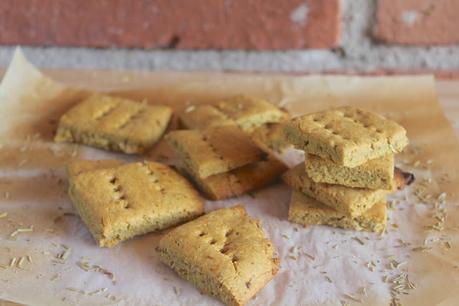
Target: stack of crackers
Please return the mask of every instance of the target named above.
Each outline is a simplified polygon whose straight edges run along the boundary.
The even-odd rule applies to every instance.
[[[266,185],[275,180],[286,170],[285,165],[272,156],[268,155],[258,147],[246,133],[236,126],[218,126],[200,130],[184,130],[174,131],[166,135],[166,139],[173,149],[178,160],[176,163],[180,170],[187,175],[207,198],[216,200],[234,197]]]
[[[405,129],[395,122],[387,119],[380,115],[351,107],[343,107],[305,115],[293,119],[284,126],[285,139],[295,147],[305,152],[305,161],[283,175],[285,182],[294,189],[289,205],[289,221],[305,225],[326,225],[350,229],[383,232],[385,228],[387,216],[386,196],[397,188],[394,176],[394,154],[401,152],[408,143]]]
[[[281,122],[287,119],[288,115],[283,111],[263,99],[245,96],[236,96],[213,104],[199,105],[189,105],[179,116],[181,127],[186,129],[173,131],[166,135],[166,139],[174,151],[177,159],[176,164],[181,171],[187,175],[207,198],[216,200],[234,197],[269,184],[278,178],[286,170],[286,166],[269,153],[271,149],[281,147],[277,135],[280,130]]]

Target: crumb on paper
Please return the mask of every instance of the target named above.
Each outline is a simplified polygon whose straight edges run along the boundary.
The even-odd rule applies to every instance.
[[[16,237],[19,233],[22,233],[33,232],[33,226],[28,227],[30,228],[18,228],[10,234],[11,239],[12,238]]]
[[[370,262],[367,262],[366,266],[372,273],[376,267],[376,265],[373,261],[368,261]]]
[[[108,289],[104,287],[105,288],[100,288],[91,292],[88,293],[89,297],[90,296],[98,295],[107,291]]]
[[[194,105],[190,105],[185,108],[185,113],[187,113],[191,112],[195,110],[195,106]]]
[[[413,248],[412,247],[412,251],[417,252],[426,252],[432,249],[431,247],[425,246],[421,246]]]
[[[362,303],[362,300],[358,299],[358,298],[353,296],[349,294],[343,294],[344,297],[348,299],[358,303]]]
[[[307,256],[309,258],[314,261],[315,259],[315,257],[314,256],[309,254],[305,252],[303,252],[303,255]]]
[[[98,265],[92,265],[85,259],[83,259],[78,262],[77,261],[77,266],[81,268],[83,270],[87,272],[97,272],[107,276],[112,282],[114,284],[116,284],[117,281],[115,276],[113,273],[106,269]]]
[[[355,236],[350,239],[352,239],[358,242],[359,244],[364,245],[365,245],[364,241],[359,238]]]

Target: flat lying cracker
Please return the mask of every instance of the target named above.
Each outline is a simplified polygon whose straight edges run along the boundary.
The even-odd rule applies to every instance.
[[[289,221],[307,226],[310,225],[326,225],[348,229],[360,230],[382,233],[385,229],[387,217],[387,207],[385,201],[379,202],[374,205],[369,209],[359,216],[353,218],[345,215],[336,210],[313,199],[297,191],[293,191],[290,203],[288,217]]]
[[[251,133],[251,137],[260,148],[266,152],[272,151],[281,153],[286,149],[291,146],[285,139],[283,132],[283,123],[267,123],[257,128]]]
[[[72,162],[66,166],[66,171],[68,179],[74,179],[79,174],[93,170],[111,168],[119,166],[125,164],[123,161],[119,160],[78,160],[73,162]]]
[[[167,228],[195,218],[203,213],[203,204],[198,194],[189,182],[175,171],[163,164],[153,162],[135,163],[105,168],[111,163],[116,164],[116,161],[93,162],[93,169],[86,171],[80,169],[91,169],[90,161],[76,163],[68,168],[69,174],[80,173],[69,178],[70,185],[69,194],[75,207],[94,238],[101,247],[111,247],[122,241],[138,235]]]
[[[405,129],[395,122],[374,113],[360,110],[349,106],[305,115],[292,119],[285,127],[285,133],[287,140],[297,148],[303,150],[307,153],[316,155],[347,167],[355,167],[368,161],[388,154],[399,153],[408,143]]]
[[[225,113],[228,117],[233,119],[243,130],[249,131],[254,128],[270,122],[280,122],[285,120],[289,117],[286,113],[267,101],[259,98],[240,95],[242,96],[235,96],[221,101],[216,104],[216,106],[221,112]]]
[[[166,139],[173,148],[179,158],[187,167],[192,172],[194,177],[205,178],[217,174],[229,171],[257,161],[263,158],[265,154],[250,138],[248,135],[236,126],[222,126],[201,130],[185,130],[173,131],[166,135]]]
[[[211,126],[232,125],[236,125],[245,131],[251,131],[255,128],[270,122],[280,122],[288,119],[288,114],[267,101],[259,98],[244,96],[235,96],[210,105],[204,105],[188,106],[179,116],[179,120],[184,127],[190,129],[203,129]]]
[[[258,221],[247,215],[245,209],[239,205],[234,207],[219,209],[188,223],[178,227],[165,235],[160,241],[158,249],[160,260],[172,268],[183,278],[190,282],[202,292],[218,298],[226,305],[243,305],[267,284],[278,271],[279,263],[278,259],[274,258],[272,242],[265,235]]]
[[[304,164],[302,163],[287,171],[283,176],[285,182],[294,189],[303,193],[339,211],[347,216],[354,217],[361,215],[375,204],[385,200],[385,196],[389,193],[389,190],[375,190],[359,188],[354,188],[336,185],[321,183],[316,183],[309,178],[304,169]]]
[[[55,137],[55,142],[71,142],[80,143],[104,149],[115,151],[121,151],[127,153],[142,153],[148,150],[158,141],[165,131],[172,115],[172,111],[169,107],[157,105],[148,105],[143,103],[139,103],[126,99],[102,95],[93,95],[72,108],[60,118],[59,125]]]
[[[186,108],[183,112],[179,114],[179,121],[182,127],[189,129],[205,129],[210,127],[232,125],[237,126],[236,122],[225,114],[212,105],[191,105]]]
[[[324,183],[341,185],[349,187],[376,189],[391,189],[393,185],[394,171],[394,157],[392,153],[379,158],[370,160],[363,164],[352,168],[346,167],[315,155],[308,154],[305,163],[305,169],[308,176],[316,183]]]
[[[210,176],[204,179],[200,179],[189,174],[199,189],[204,193],[207,198],[214,200],[219,200],[238,196],[243,194],[260,188],[272,183],[279,178],[281,174],[285,172],[288,168],[281,162],[273,157],[269,157],[268,159],[244,166],[225,173],[218,174]],[[181,165],[180,167],[185,173],[189,173],[189,171],[185,166]]]

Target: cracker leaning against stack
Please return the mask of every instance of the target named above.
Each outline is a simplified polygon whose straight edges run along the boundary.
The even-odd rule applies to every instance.
[[[305,115],[290,120],[284,127],[285,139],[296,148],[305,151],[306,160],[283,175],[286,183],[294,189],[289,208],[289,221],[306,225],[320,224],[353,229],[380,232],[384,231],[387,217],[386,195],[398,187],[394,176],[394,154],[401,152],[408,143],[405,129],[395,122],[387,119],[380,115],[351,107],[342,107],[334,109]]]

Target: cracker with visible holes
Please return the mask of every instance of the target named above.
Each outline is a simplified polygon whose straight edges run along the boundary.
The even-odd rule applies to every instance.
[[[355,217],[360,215],[377,203],[385,200],[385,196],[391,191],[387,190],[375,190],[360,188],[354,188],[337,185],[333,185],[324,183],[316,183],[311,179],[310,179],[305,171],[303,162],[286,172],[283,176],[284,181],[292,188],[305,194],[339,211],[347,216]]]
[[[369,209],[360,215],[355,217],[350,217],[336,210],[313,199],[298,191],[293,191],[289,205],[288,220],[295,223],[301,224],[305,226],[314,225],[326,225],[336,227],[361,231],[370,231],[380,233],[384,231],[386,225],[387,215],[387,207],[385,201],[378,202]]]
[[[245,209],[239,205],[229,208],[225,208],[214,211],[186,224],[180,226],[166,234],[161,240],[157,249],[160,256],[160,260],[173,269],[183,278],[190,282],[202,292],[220,299],[225,305],[244,305],[274,277],[279,267],[279,260],[274,255],[272,242],[267,238],[258,221],[247,215]]]
[[[66,173],[69,180],[69,184],[71,184],[71,179],[75,178],[79,174],[93,170],[101,169],[110,168],[116,167],[124,164],[124,162],[120,160],[79,160],[69,163],[66,167]]]
[[[185,130],[173,131],[166,135],[166,139],[173,149],[180,160],[190,171],[194,177],[205,178],[217,174],[226,172],[260,160],[265,156],[264,152],[252,141],[248,135],[236,126],[223,126],[200,130]]]
[[[199,105],[187,107],[179,116],[180,122],[185,128],[192,129],[203,129],[211,126],[236,125],[245,131],[250,131],[266,123],[279,122],[286,120],[288,118],[288,114],[267,101],[262,99],[253,97],[240,95],[219,101],[210,105]]]
[[[258,189],[276,181],[287,169],[285,165],[274,157],[270,156],[265,160],[256,162],[230,171],[210,176],[204,179],[194,177],[184,165],[179,165],[182,170],[190,176],[200,190],[204,193],[207,198],[214,200],[219,200],[238,196],[251,191]]]
[[[95,162],[92,166],[88,162],[79,162],[71,167],[69,173],[80,173],[70,178],[69,195],[74,205],[82,219],[95,239],[101,247],[112,247],[120,242],[135,236],[171,227],[195,218],[203,213],[203,204],[197,192],[187,180],[169,167],[160,163],[150,162],[125,164],[119,166],[106,168],[110,162],[99,163]],[[89,170],[81,172],[83,168]]]
[[[309,114],[294,118],[285,125],[285,134],[288,142],[307,153],[316,155],[347,167],[355,167],[368,161],[388,154],[399,153],[408,143],[405,129],[395,122],[377,114],[347,106],[325,111]]]
[[[69,142],[80,143],[112,151],[121,151],[127,153],[143,153],[152,147],[160,138],[166,130],[172,114],[172,110],[168,106],[154,105],[150,105],[129,100],[105,95],[93,95],[72,108],[60,118],[59,123],[55,137],[55,142]]]
[[[343,166],[326,159],[308,153],[305,163],[305,169],[309,178],[310,177],[315,183],[322,183],[335,184],[350,187],[358,188],[381,189],[392,189],[394,176],[394,154],[388,154],[382,157],[370,160],[363,164],[352,168]]]

